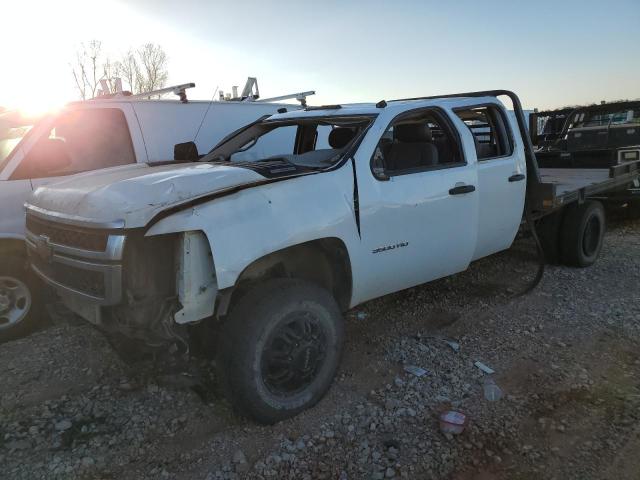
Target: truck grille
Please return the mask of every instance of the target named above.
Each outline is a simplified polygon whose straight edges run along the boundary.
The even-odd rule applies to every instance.
[[[26,225],[27,230],[37,236],[42,235],[48,237],[51,243],[97,252],[102,252],[106,250],[108,239],[109,238],[107,233],[91,231],[81,231],[69,229],[40,220],[27,214]]]
[[[26,241],[30,260],[35,273],[52,286],[63,298],[67,298],[71,305],[90,305],[109,306],[118,304],[122,297],[122,265],[125,241],[124,232],[70,225],[34,216],[28,210],[26,222]]]
[[[53,281],[82,293],[88,294],[95,297],[103,298],[106,294],[104,273],[98,271],[83,269],[57,262],[49,263],[45,262],[36,255],[31,257],[31,261],[37,270]]]

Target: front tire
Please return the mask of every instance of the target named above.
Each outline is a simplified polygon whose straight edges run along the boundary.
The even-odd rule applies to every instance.
[[[340,360],[344,338],[343,318],[336,302],[329,292],[309,282],[289,279],[276,279],[258,286],[246,294],[232,310],[221,331],[218,363],[226,394],[232,404],[239,412],[265,424],[270,424],[292,417],[317,403],[327,392],[335,375]]]
[[[592,265],[598,257],[602,248],[606,226],[604,208],[601,202],[595,201],[588,201],[580,205],[576,204],[568,206],[562,226],[562,260],[567,266],[584,267]]]
[[[0,259],[0,343],[26,336],[36,328],[40,319],[40,297],[34,276],[29,270],[23,257],[16,255],[11,257],[5,256]]]

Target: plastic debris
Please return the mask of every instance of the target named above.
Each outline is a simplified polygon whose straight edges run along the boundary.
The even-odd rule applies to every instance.
[[[420,367],[412,365],[408,365],[404,367],[405,372],[409,373],[417,377],[421,377],[429,373],[428,371]]]
[[[491,402],[494,402],[499,400],[503,397],[503,393],[500,387],[496,384],[495,380],[491,377],[485,377],[483,384],[483,390],[485,399]]]
[[[460,343],[453,340],[447,339],[443,339],[444,342],[448,345],[456,352],[458,352],[460,349]]]
[[[359,310],[356,314],[356,318],[359,320],[365,320],[367,317],[368,316],[366,312],[360,311]]]
[[[441,412],[440,417],[440,430],[445,434],[450,434],[457,435],[461,434],[464,430],[468,423],[468,417],[464,413],[457,411],[451,410]]]
[[[490,375],[495,373],[495,371],[491,368],[483,363],[479,361],[476,361],[474,364],[476,367],[485,373]]]

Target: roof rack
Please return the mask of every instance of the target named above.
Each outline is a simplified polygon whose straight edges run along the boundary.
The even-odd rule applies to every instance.
[[[174,86],[164,88],[148,92],[144,92],[139,94],[130,95],[126,98],[135,99],[140,99],[158,95],[158,96],[169,93],[173,93],[179,97],[181,102],[186,103],[188,102],[186,94],[186,89],[195,87],[195,83],[187,83]]]
[[[153,96],[160,96],[169,93],[177,95],[182,103],[187,103],[188,101],[186,93],[186,89],[195,87],[195,83],[187,83],[168,87],[147,92],[143,92],[138,94],[133,94],[130,92],[121,90],[122,86],[118,79],[115,80],[119,81],[116,84],[116,91],[112,93],[101,93],[90,100],[113,99],[113,98],[140,99],[149,98]],[[106,82],[104,82],[102,92],[109,91]]]
[[[302,107],[307,107],[306,99],[308,96],[315,95],[316,91],[307,91],[295,93],[263,99],[260,98],[258,83],[256,77],[248,77],[244,87],[242,93],[238,95],[238,86],[232,86],[232,94],[227,93],[226,96],[222,89],[219,93],[219,101],[225,101],[248,102],[257,102],[261,103],[276,102],[290,99],[294,99],[300,102]]]

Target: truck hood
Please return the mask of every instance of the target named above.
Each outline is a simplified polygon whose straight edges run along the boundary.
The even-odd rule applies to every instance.
[[[241,186],[264,181],[264,177],[249,169],[209,163],[176,164],[151,167],[145,164],[114,168],[100,172],[92,172],[75,176],[63,181],[38,188],[32,195],[28,204],[38,211],[67,221],[87,223],[116,225],[128,228],[144,227],[156,214],[168,208],[204,196]]]

